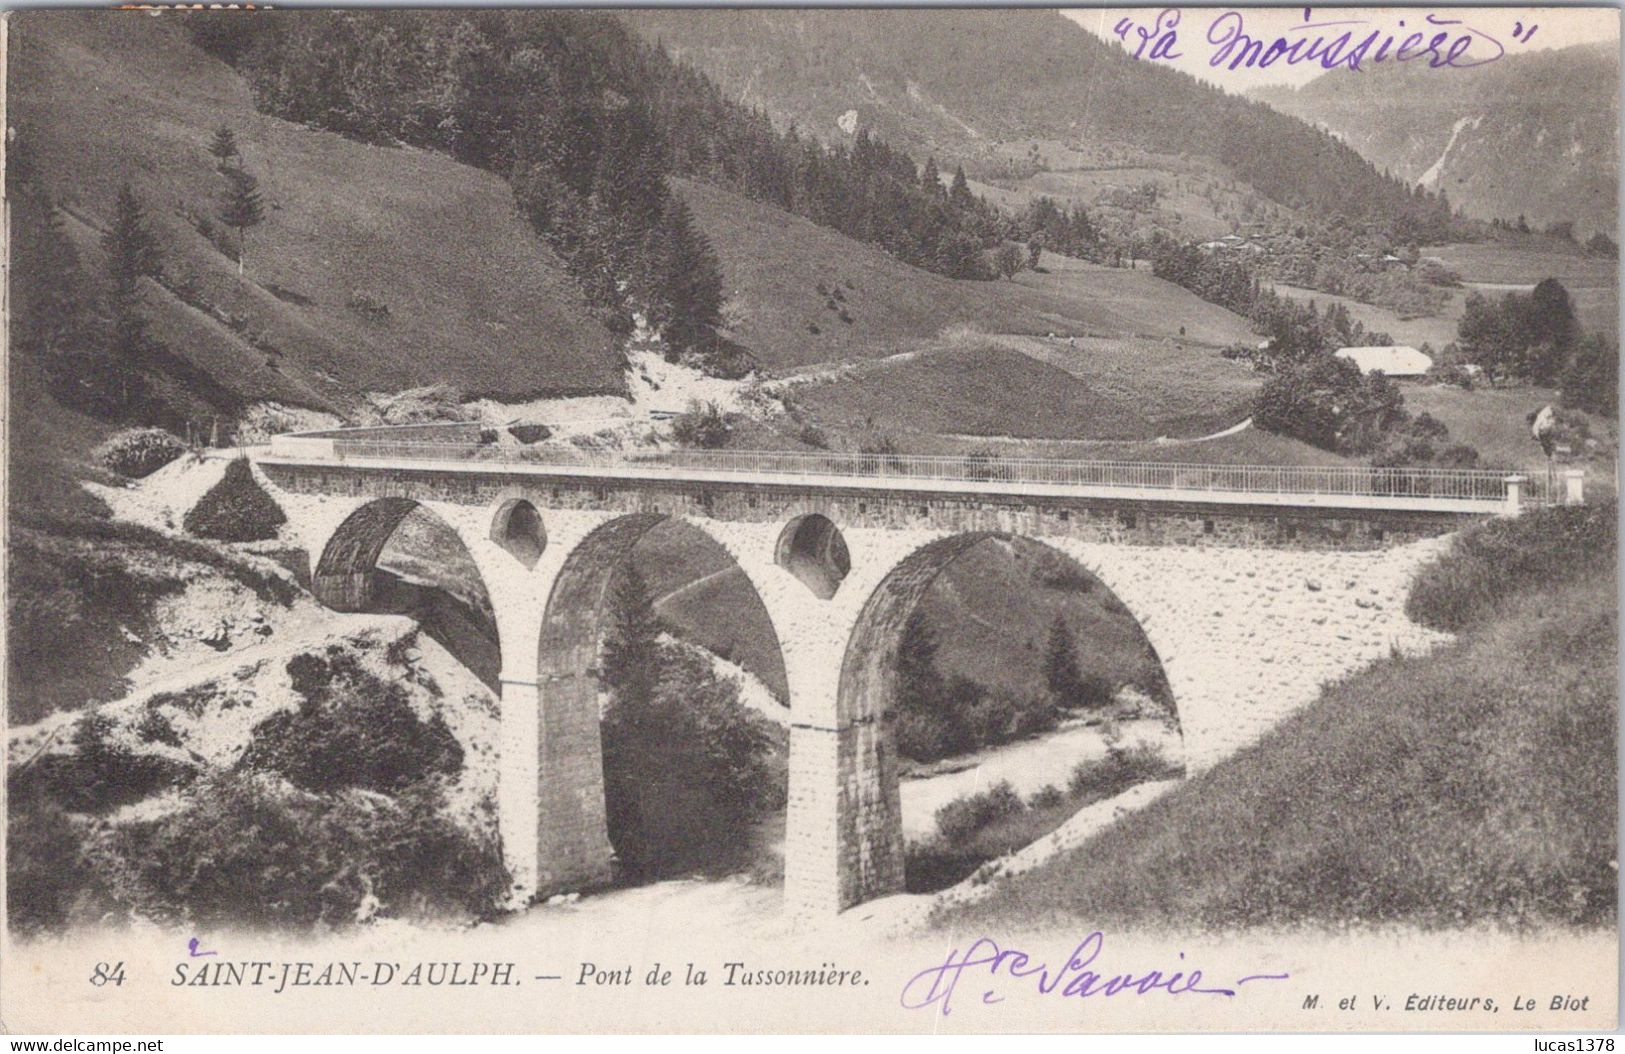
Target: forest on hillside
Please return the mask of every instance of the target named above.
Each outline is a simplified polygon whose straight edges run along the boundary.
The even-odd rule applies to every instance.
[[[428,148],[505,177],[528,220],[557,252],[612,330],[628,332],[636,312],[661,329],[672,349],[708,351],[726,359],[714,339],[722,298],[717,259],[684,205],[667,187],[667,176],[682,175],[718,184],[885,249],[908,263],[956,278],[993,279],[988,253],[1005,231],[995,210],[970,195],[962,174],[948,187],[922,182],[913,159],[864,134],[848,145],[825,146],[792,130],[776,131],[765,115],[730,102],[702,75],[632,35],[614,18],[600,13],[534,10],[521,12],[301,12],[294,18],[271,12],[248,20],[217,12],[187,16],[194,40],[244,73],[267,113],[367,142]]]

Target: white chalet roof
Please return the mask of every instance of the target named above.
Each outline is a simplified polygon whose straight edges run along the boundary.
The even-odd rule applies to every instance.
[[[1410,346],[1383,346],[1346,347],[1336,353],[1337,357],[1351,361],[1365,374],[1381,371],[1389,377],[1412,377],[1424,375],[1434,363],[1430,356]]]

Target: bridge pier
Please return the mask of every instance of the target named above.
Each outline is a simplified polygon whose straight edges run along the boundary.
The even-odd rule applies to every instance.
[[[538,734],[535,779],[525,778],[518,792],[531,791],[531,824],[537,832],[537,874],[535,894],[541,896],[605,884],[612,876],[613,850],[608,835],[597,685],[590,674],[572,674],[547,679],[538,686]]]
[[[899,788],[888,733],[876,722],[850,723],[839,729],[794,726],[791,733],[790,788],[786,822],[785,893],[788,910],[802,917],[827,917],[856,904],[904,891],[903,850]]]

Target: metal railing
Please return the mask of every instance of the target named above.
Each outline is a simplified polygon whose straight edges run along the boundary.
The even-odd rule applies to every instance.
[[[721,450],[613,451],[562,448],[528,449],[518,455],[490,444],[342,439],[329,434],[333,456],[340,460],[397,460],[486,461],[502,464],[615,469],[660,468],[774,478],[856,478],[1170,491],[1366,497],[1409,497],[1482,502],[1506,501],[1509,475],[1519,479],[1523,504],[1543,504],[1550,500],[1548,481],[1539,474],[1526,476],[1505,471],[1353,466],[1284,466],[995,457],[984,455],[922,455]]]

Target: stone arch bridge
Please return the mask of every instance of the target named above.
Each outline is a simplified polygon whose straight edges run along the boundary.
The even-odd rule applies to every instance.
[[[611,855],[605,820],[595,664],[610,577],[645,532],[670,517],[695,525],[723,547],[753,584],[777,636],[789,689],[790,749],[785,879],[788,907],[799,913],[828,914],[903,888],[898,783],[888,715],[901,628],[937,574],[968,547],[989,536],[1028,537],[1063,554],[1098,578],[1136,617],[1164,667],[1182,726],[1188,771],[1200,771],[1250,743],[1332,681],[1397,648],[1424,646],[1433,636],[1408,622],[1401,609],[1409,578],[1463,522],[1515,512],[1528,500],[1522,479],[1489,472],[1278,468],[934,457],[677,452],[643,457],[560,455],[553,461],[493,458],[472,431],[418,428],[353,430],[280,437],[253,457],[312,557],[312,587],[322,602],[344,611],[368,608],[381,549],[408,512],[424,506],[455,530],[482,575],[494,612],[501,657],[500,826],[506,859],[523,893],[538,895],[590,886],[607,878]]]

